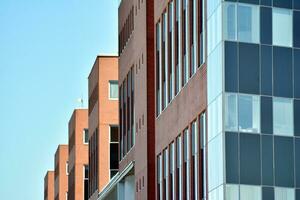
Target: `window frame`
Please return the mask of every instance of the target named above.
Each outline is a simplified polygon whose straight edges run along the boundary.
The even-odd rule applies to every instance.
[[[119,90],[118,80],[109,80],[108,95],[109,98],[107,99],[112,100],[118,100],[119,98],[119,91],[117,91],[117,93],[116,97],[111,97],[111,86],[114,84],[116,84],[117,90]]]

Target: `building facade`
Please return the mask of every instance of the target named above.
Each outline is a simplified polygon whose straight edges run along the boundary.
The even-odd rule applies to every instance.
[[[47,171],[47,172],[44,178],[44,200],[54,200],[54,171]]]
[[[89,199],[92,200],[97,199],[100,191],[108,184],[110,180],[118,171],[118,103],[118,57],[114,56],[98,56],[90,73],[88,87],[89,95],[88,118],[89,140]]]
[[[69,151],[68,170],[69,174],[68,179],[68,200],[88,200],[88,170],[89,172],[88,163],[88,137],[89,139],[88,130],[88,109],[75,109],[69,122],[69,129],[68,127],[69,135]]]
[[[54,175],[54,194],[55,200],[64,200],[68,199],[68,174],[69,176],[68,169],[68,145],[59,145],[57,149],[55,154],[54,167],[55,168]]]
[[[299,103],[300,57],[299,53],[300,29],[298,25],[300,21],[299,0],[233,0],[227,1],[171,0],[169,1],[155,1],[156,47],[156,158],[157,168],[156,199],[162,199],[263,200],[300,200],[300,169],[299,165],[300,143],[298,122],[300,114]]]

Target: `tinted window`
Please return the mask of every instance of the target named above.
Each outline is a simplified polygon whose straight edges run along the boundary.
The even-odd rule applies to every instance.
[[[259,0],[239,0],[239,2],[244,3],[258,4],[259,4]]]
[[[296,9],[300,9],[300,0],[294,0],[294,8]]]
[[[261,97],[261,131],[262,133],[271,134],[273,133],[273,113],[272,102],[272,98],[270,97]]]
[[[300,47],[300,26],[299,28],[300,20],[300,12],[296,11],[294,11],[293,26],[293,33],[294,47]]]
[[[118,169],[118,144],[116,143],[111,143],[110,146],[110,169]]]
[[[225,42],[225,91],[230,92],[237,92],[238,90],[238,85],[237,76],[238,68],[237,47],[237,43],[233,42]]]
[[[300,189],[296,189],[296,200],[300,200]]]
[[[277,7],[288,8],[292,8],[292,0],[273,0],[273,6]]]
[[[287,9],[285,9],[273,8],[272,19],[273,22],[272,27],[273,36],[272,37],[273,41],[273,45],[284,46],[291,47],[293,42],[292,35],[293,37],[293,25],[292,21],[293,21],[292,11]]]
[[[227,132],[226,135],[226,182],[229,183],[239,183],[239,177],[238,173],[239,169],[238,162],[238,134],[236,133]]]
[[[261,43],[264,44],[272,44],[272,10],[271,8],[261,7],[260,10],[260,22],[261,20],[260,27],[260,31]]]
[[[268,95],[272,95],[272,73],[272,47],[263,45],[261,47],[261,94]]]
[[[293,121],[294,123],[293,117],[294,119],[293,112],[293,103],[292,99],[286,98],[275,98],[274,96],[273,101],[273,133],[276,135],[293,136],[294,134]]]
[[[300,98],[300,50],[296,49],[294,51],[294,94],[295,98]]]
[[[275,161],[275,184],[276,186],[287,187],[294,187],[294,163],[293,138],[289,137],[275,137],[274,145]]]
[[[300,100],[295,100],[294,103],[294,135],[296,136],[300,136],[300,122],[299,124],[300,120]]]
[[[265,185],[273,185],[273,138],[272,136],[262,135],[261,141],[262,143],[262,184]]]
[[[255,44],[252,44],[240,43],[239,48],[239,91],[243,93],[258,94],[259,94],[259,46]]]
[[[263,198],[261,199],[266,200],[274,200],[274,188],[270,187],[263,187],[262,190],[262,196]]]
[[[261,5],[265,5],[270,6],[272,5],[272,0],[261,0]]]
[[[260,135],[252,134],[240,134],[240,183],[243,184],[249,184],[260,185],[261,181],[261,168],[260,147]]]
[[[299,188],[300,186],[300,158],[299,160],[300,154],[300,139],[298,138],[296,138],[295,141],[295,154],[296,152],[295,159],[296,157],[295,161],[296,177],[296,187]],[[300,199],[300,196],[299,197]]]
[[[274,80],[274,94],[275,96],[288,97],[292,97],[292,51],[290,48],[274,47],[273,50],[273,57],[274,63],[273,61],[274,67],[274,72],[273,76]]]

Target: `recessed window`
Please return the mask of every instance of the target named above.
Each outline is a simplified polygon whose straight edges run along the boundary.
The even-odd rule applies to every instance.
[[[293,42],[293,36],[292,38],[293,32],[293,26],[292,28],[293,22],[292,11],[287,9],[285,9],[273,8],[273,45],[284,46],[291,47]]]
[[[279,187],[275,188],[275,200],[295,200],[295,190],[292,188],[277,188]]]
[[[260,26],[259,19],[259,7],[257,6],[253,6],[241,4],[239,5],[238,6],[238,40],[244,42],[259,43],[259,32],[260,34],[259,27]]]
[[[109,99],[114,100],[118,99],[118,81],[109,81]]]
[[[89,167],[88,165],[84,165],[84,200],[88,200],[89,196],[88,195],[88,187],[89,189],[88,185],[88,181],[89,181],[88,177],[89,171]]]
[[[260,100],[258,96],[243,95],[239,95],[238,100],[238,113],[239,131],[244,132],[250,132],[259,133],[260,131]]]
[[[119,166],[118,157],[118,150],[119,146],[118,133],[118,126],[110,126],[110,178],[112,178],[118,171]]]
[[[84,144],[88,144],[89,138],[89,134],[88,129],[84,129],[83,132],[83,142]]]
[[[293,136],[293,103],[291,99],[283,98],[273,98],[273,126],[274,134],[276,135]]]

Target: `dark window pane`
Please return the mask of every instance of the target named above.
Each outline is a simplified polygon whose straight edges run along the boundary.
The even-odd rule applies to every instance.
[[[272,95],[272,55],[272,47],[263,45],[261,47],[261,94],[266,95]]]
[[[300,189],[296,189],[296,200],[300,200]]]
[[[264,44],[272,44],[272,10],[271,8],[261,7],[260,10],[260,29],[261,43]]]
[[[261,183],[261,168],[260,147],[260,135],[254,134],[246,134],[242,133],[244,134],[240,134],[240,182],[241,184],[245,184],[260,185]]]
[[[277,7],[286,8],[292,8],[292,0],[273,0],[273,6]]]
[[[270,97],[263,97],[262,95],[261,100],[261,131],[262,133],[271,134],[273,133],[273,113],[272,102],[272,98]]]
[[[258,94],[259,94],[259,46],[255,44],[252,44],[240,43],[239,48],[239,91],[243,93]]]
[[[300,139],[298,138],[296,138],[295,141],[295,154],[296,152],[295,159],[296,157],[295,161],[296,177],[296,187],[299,188],[300,188],[300,158],[299,160],[300,156]],[[299,197],[300,199],[300,196]]]
[[[299,27],[300,21],[300,12],[298,11],[294,11],[293,26],[293,33],[294,47],[300,47],[300,25]]]
[[[227,132],[226,135],[226,182],[229,183],[239,183],[239,176],[238,171],[239,173],[238,158],[238,134],[236,133]]]
[[[300,98],[300,50],[296,49],[294,51],[294,97],[296,98]]]
[[[233,42],[227,42],[226,40],[225,45],[225,91],[228,92],[237,92],[238,90],[238,83],[237,78],[238,74],[238,67],[237,48],[237,43]]]
[[[294,9],[300,9],[300,0],[294,0]]]
[[[118,142],[118,127],[112,127],[111,126],[110,131],[111,139],[110,137],[111,142]]]
[[[275,151],[274,150],[275,156],[275,184],[276,186],[287,187],[294,187],[294,157],[293,138],[289,137],[275,137],[274,147]]]
[[[300,122],[299,124],[300,120],[300,100],[295,100],[294,103],[294,135],[296,136],[300,136]]]
[[[118,169],[118,144],[116,143],[111,143],[110,146],[110,169]]]
[[[265,5],[270,6],[272,5],[272,0],[261,0],[261,5]]]
[[[262,135],[261,141],[262,143],[262,184],[264,185],[268,185],[272,186],[274,184],[273,181],[273,137],[271,136]]]
[[[239,2],[244,3],[257,4],[259,4],[259,0],[239,0]]]
[[[262,190],[262,200],[274,200],[274,188],[270,187],[263,187]]]
[[[292,80],[292,49],[290,48],[276,47],[273,48],[274,72],[273,76],[274,80],[274,94],[275,96],[284,97],[292,97]]]

